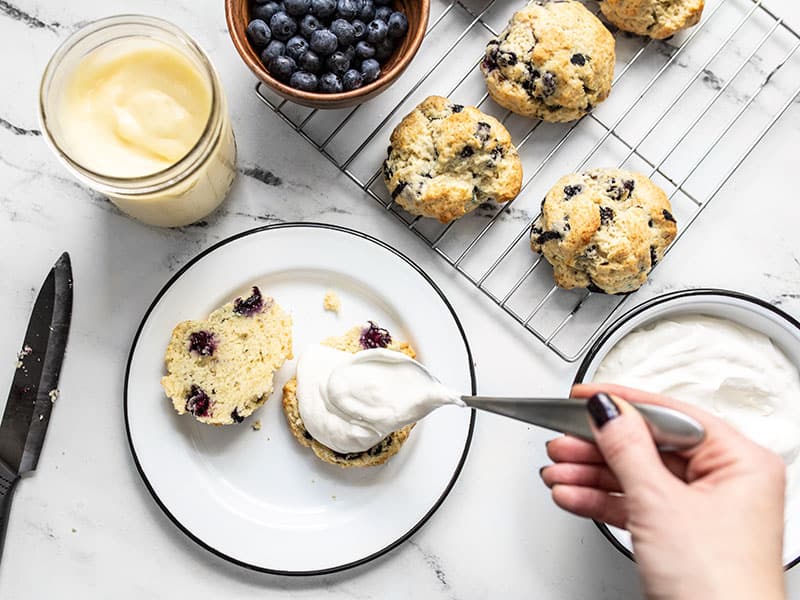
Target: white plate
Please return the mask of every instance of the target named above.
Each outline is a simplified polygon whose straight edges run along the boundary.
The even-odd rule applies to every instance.
[[[438,508],[454,484],[466,457],[474,423],[474,413],[454,406],[438,410],[417,425],[401,451],[382,467],[346,470],[322,462],[291,437],[281,408],[280,389],[294,371],[295,361],[288,362],[276,376],[275,392],[263,407],[239,426],[209,427],[174,412],[159,384],[163,371],[163,355],[173,326],[182,320],[202,318],[214,308],[257,285],[293,314],[295,356],[307,345],[371,319],[416,348],[419,360],[454,390],[476,393],[471,356],[462,328],[446,298],[418,267],[393,249],[363,234],[326,225],[294,224],[256,229],[223,241],[189,262],[159,293],[144,318],[132,346],[125,383],[125,415],[130,447],[143,480],[161,508],[180,529],[202,546],[228,560],[258,570],[290,574],[320,574],[359,565],[392,549],[413,534]],[[341,315],[323,311],[322,302],[325,290],[334,289],[342,299]],[[261,419],[260,432],[250,426]]]
[[[732,291],[711,289],[691,289],[671,293],[656,297],[632,309],[606,328],[588,352],[576,375],[575,382],[591,381],[599,365],[611,349],[626,335],[635,329],[653,321],[680,314],[705,314],[733,321],[766,335],[783,351],[792,363],[800,369],[800,323],[779,309],[757,298]],[[786,498],[783,555],[784,566],[788,569],[800,562],[800,495],[797,491],[800,482],[790,479],[789,484],[795,492]],[[614,546],[627,556],[633,559],[633,546],[630,532],[598,522],[598,527]]]

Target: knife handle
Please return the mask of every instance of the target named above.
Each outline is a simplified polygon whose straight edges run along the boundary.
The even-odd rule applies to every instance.
[[[19,479],[19,475],[10,468],[5,462],[0,459],[0,558],[2,555],[3,549],[10,512],[12,499],[16,486],[16,484]]]

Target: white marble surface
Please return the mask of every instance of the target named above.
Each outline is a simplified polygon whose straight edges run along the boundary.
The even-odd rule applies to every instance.
[[[455,274],[259,102],[252,92],[253,79],[229,43],[221,1],[163,2],[159,0],[51,3],[38,0],[0,1],[0,26],[5,60],[0,61],[0,246],[0,314],[4,314],[0,348],[9,368],[0,370],[0,390],[7,390],[33,298],[48,267],[62,250],[71,252],[75,273],[75,308],[69,350],[61,381],[61,397],[55,408],[39,469],[19,485],[0,572],[0,597],[20,600],[50,598],[322,598],[394,599],[411,597],[472,599],[495,598],[637,598],[639,593],[635,567],[612,549],[591,523],[566,515],[552,505],[536,471],[545,461],[543,443],[551,434],[482,414],[462,477],[441,509],[411,541],[371,564],[337,575],[300,579],[261,575],[227,564],[191,543],[159,510],[140,481],[129,452],[122,417],[122,379],[130,342],[145,308],[170,275],[195,253],[232,234],[265,223],[306,219],[347,225],[380,237],[418,261],[447,293],[462,319],[474,351],[480,392],[502,394],[565,393],[575,366],[560,361]],[[50,154],[38,132],[35,105],[40,74],[49,55],[63,38],[87,20],[132,11],[164,17],[182,25],[212,55],[228,92],[243,172],[224,207],[203,227],[168,230],[151,229],[129,220],[104,200],[75,183]],[[800,318],[800,244],[797,238],[798,205],[790,178],[797,165],[800,108],[796,102],[684,237],[637,298],[684,287],[719,286],[755,293]],[[800,27],[800,7],[789,0],[775,0],[769,5]],[[800,570],[789,572],[790,596],[800,599]]]

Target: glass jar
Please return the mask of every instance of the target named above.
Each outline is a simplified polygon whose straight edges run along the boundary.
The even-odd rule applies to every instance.
[[[163,20],[147,16],[123,15],[98,20],[75,32],[59,47],[47,65],[41,82],[39,111],[43,134],[48,144],[68,170],[79,180],[91,188],[105,195],[125,213],[147,224],[166,227],[183,226],[201,219],[218,207],[226,196],[235,178],[236,170],[236,147],[225,96],[218,76],[208,57],[198,45],[179,28]],[[208,119],[199,138],[191,150],[173,164],[151,174],[131,177],[110,176],[93,171],[70,155],[59,119],[59,103],[63,101],[66,85],[81,60],[93,51],[120,43],[135,44],[142,40],[166,44],[186,58],[209,87],[211,103]]]

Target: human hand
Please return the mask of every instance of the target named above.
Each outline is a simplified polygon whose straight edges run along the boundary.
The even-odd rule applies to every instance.
[[[570,512],[629,530],[647,598],[662,600],[732,600],[743,599],[776,600],[784,597],[782,550],[785,480],[785,466],[779,456],[752,442],[717,417],[693,406],[653,394],[613,385],[575,385],[571,397],[588,398],[596,444],[566,436],[549,442],[546,451],[555,464],[542,469],[541,475],[557,505]],[[659,454],[644,420],[626,400],[667,406],[682,411],[699,421],[706,430],[706,439],[692,450],[671,454]]]

